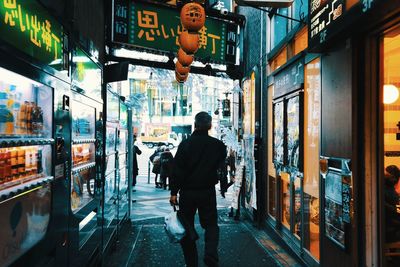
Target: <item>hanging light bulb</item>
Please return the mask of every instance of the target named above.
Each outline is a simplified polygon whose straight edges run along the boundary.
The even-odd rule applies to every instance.
[[[384,87],[384,98],[383,100],[384,104],[391,104],[397,101],[397,100],[399,96],[399,92],[397,87],[392,84],[385,84]]]

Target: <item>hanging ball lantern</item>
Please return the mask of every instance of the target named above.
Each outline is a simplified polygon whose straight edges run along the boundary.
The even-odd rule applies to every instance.
[[[177,56],[178,61],[180,62],[182,66],[187,67],[191,65],[194,59],[193,55],[188,55],[181,47],[178,51]]]
[[[184,67],[178,60],[176,63],[176,69],[175,67],[176,72],[182,75],[187,75],[190,71],[190,67]]]
[[[199,47],[199,34],[195,33],[190,33],[187,31],[182,31],[179,37],[179,42],[181,47],[187,54],[191,55],[197,52],[197,51]]]
[[[188,78],[188,74],[184,75],[182,75],[177,72],[175,72],[175,75],[176,81],[180,83],[184,83],[187,79]]]
[[[184,5],[181,10],[180,15],[181,22],[182,24],[188,31],[195,32],[199,31],[204,25],[205,23],[206,16],[204,8],[199,4],[197,3],[192,2]]]

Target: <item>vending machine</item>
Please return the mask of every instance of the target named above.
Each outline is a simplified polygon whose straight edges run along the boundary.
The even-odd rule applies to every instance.
[[[128,140],[129,133],[128,130],[128,108],[126,104],[121,101],[120,104],[120,110],[118,147],[118,171],[117,180],[119,200],[118,211],[118,217],[121,222],[127,217],[129,206],[130,208],[129,201],[128,182],[128,168],[129,164],[128,159],[128,147],[129,149]]]
[[[107,99],[106,104],[105,145],[105,167],[106,165],[104,183],[104,210],[103,214],[104,218],[103,224],[104,230],[103,240],[104,244],[104,249],[107,249],[112,242],[116,237],[116,233],[119,224],[118,215],[118,204],[120,203],[118,195],[118,185],[117,181],[119,173],[118,162],[118,147],[119,111],[119,95],[111,90],[108,86],[106,94]]]
[[[102,214],[101,213],[101,163],[96,157],[103,148],[99,145],[101,143],[101,134],[102,128],[97,126],[102,119],[101,78],[101,69],[97,63],[92,59],[80,48],[76,46],[73,51],[72,56],[72,84],[70,117],[71,127],[71,143],[70,147],[71,153],[71,170],[69,174],[69,208],[70,212],[69,221],[69,256],[72,265],[77,266],[87,265],[92,260],[96,257],[101,245]]]
[[[0,215],[0,266],[13,266],[53,265],[64,266],[68,264],[67,251],[65,244],[68,225],[66,206],[66,172],[68,165],[65,134],[68,128],[67,122],[69,103],[70,80],[68,76],[68,52],[63,42],[68,38],[63,32],[62,26],[36,1],[5,1],[0,7]],[[25,21],[35,20],[35,25],[46,25],[49,27],[27,27]]]
[[[52,168],[52,154],[54,142],[53,135],[53,89],[50,87],[3,68],[0,68],[0,214],[0,221],[2,226],[0,230],[0,248],[3,257],[0,257],[0,265],[4,266],[11,263],[33,247],[45,237],[49,225],[51,209],[51,183],[54,179]]]

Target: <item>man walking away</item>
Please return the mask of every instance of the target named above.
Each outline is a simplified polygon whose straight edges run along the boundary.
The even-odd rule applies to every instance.
[[[219,140],[209,136],[208,132],[211,128],[211,116],[205,112],[200,112],[195,117],[195,129],[192,135],[187,139],[181,142],[175,155],[173,173],[170,183],[171,192],[170,203],[175,206],[178,202],[177,195],[179,191],[179,208],[181,213],[194,229],[194,217],[197,210],[199,211],[200,223],[205,230],[205,242],[204,263],[208,266],[218,266],[218,254],[219,228],[217,222],[217,214],[215,186],[218,182],[218,178],[217,170],[225,160],[226,156],[226,146]],[[187,266],[194,267],[198,267],[198,256],[197,252],[196,241],[186,235],[181,242],[186,264]]]
[[[139,146],[134,145],[133,150],[133,175],[132,184],[133,188],[135,186],[137,182],[137,178],[139,171],[137,157],[137,155],[141,155],[142,153],[142,151],[137,147]],[[135,143],[136,139],[136,135],[134,135],[133,143]],[[133,191],[135,191],[134,189]]]
[[[169,149],[167,148],[165,148],[160,157],[161,162],[160,175],[162,186],[164,189],[165,191],[167,187],[167,179],[168,177],[170,181],[171,171],[172,173],[172,166],[173,156]]]

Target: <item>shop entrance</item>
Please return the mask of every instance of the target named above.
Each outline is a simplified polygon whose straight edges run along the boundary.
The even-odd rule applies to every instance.
[[[383,153],[380,160],[383,164],[383,171],[381,174],[382,213],[383,217],[382,221],[383,245],[383,259],[387,266],[400,266],[400,101],[399,97],[400,77],[400,25],[382,35],[381,43],[381,83],[380,90],[382,90],[383,100],[383,120],[380,124],[382,134],[381,139],[383,143]]]

